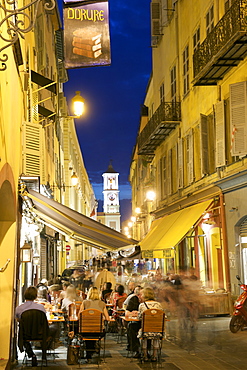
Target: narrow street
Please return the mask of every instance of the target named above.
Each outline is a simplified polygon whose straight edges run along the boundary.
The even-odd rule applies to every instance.
[[[162,351],[162,363],[142,363],[137,359],[127,357],[126,344],[126,338],[124,337],[121,344],[117,343],[117,339],[116,334],[107,334],[106,345],[106,355],[105,362],[101,362],[99,368],[107,370],[142,369],[162,368],[168,370],[194,370],[198,369],[203,370],[216,370],[247,369],[246,360],[247,336],[247,331],[238,332],[237,334],[232,334],[228,329],[230,317],[219,317],[215,318],[203,318],[199,319],[196,334],[195,352],[188,353],[186,342],[181,346],[175,338],[170,335],[169,340],[164,340]],[[62,346],[55,350],[56,354],[55,363],[52,358],[48,360],[48,365],[47,370],[52,369],[75,369],[79,368],[91,369],[99,367],[94,358],[92,364],[86,364],[83,359],[80,365],[68,366],[66,362],[66,348]],[[15,368],[17,369],[23,367],[20,355],[19,357],[19,363]],[[175,327],[177,322],[173,321],[168,324]],[[169,326],[167,332],[171,332]]]

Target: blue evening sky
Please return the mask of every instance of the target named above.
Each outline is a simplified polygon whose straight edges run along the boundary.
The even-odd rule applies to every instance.
[[[110,66],[76,69],[69,69],[69,81],[63,85],[68,102],[74,96],[76,90],[80,90],[82,96],[86,99],[87,113],[83,118],[76,120],[76,128],[87,171],[95,192],[97,200],[103,199],[102,195],[103,185],[102,173],[106,172],[110,159],[115,170],[119,172],[120,192],[120,201],[124,199],[131,199],[131,189],[128,179],[132,153],[135,143],[140,120],[140,109],[144,99],[147,85],[151,70],[150,23],[150,0],[109,0],[109,9],[112,65]]]

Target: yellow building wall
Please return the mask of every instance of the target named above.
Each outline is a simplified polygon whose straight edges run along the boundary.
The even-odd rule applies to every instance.
[[[8,258],[10,262],[6,270],[0,273],[0,358],[9,359],[11,330],[13,315],[13,297],[15,284],[16,258],[17,254],[16,245],[16,228],[18,180],[21,163],[21,127],[23,116],[23,106],[22,83],[21,77],[18,75],[16,65],[13,58],[12,52],[12,48],[8,48],[5,52],[10,57],[6,63],[7,67],[6,71],[0,71],[0,203],[1,214],[0,217],[0,268],[4,266]],[[0,17],[4,15],[0,12]],[[4,45],[0,42],[0,47]],[[5,203],[7,198],[7,204]]]

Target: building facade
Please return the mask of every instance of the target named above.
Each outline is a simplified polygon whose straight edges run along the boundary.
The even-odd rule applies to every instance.
[[[0,46],[0,141],[0,206],[1,210],[0,221],[0,291],[1,295],[0,322],[0,350],[1,366],[10,368],[11,360],[15,362],[16,338],[16,323],[14,319],[15,306],[22,302],[23,292],[28,285],[35,284],[42,278],[53,278],[62,271],[67,265],[79,260],[87,259],[94,248],[81,241],[79,247],[69,230],[60,228],[52,219],[41,213],[35,207],[36,195],[61,204],[87,216],[91,215],[93,209],[97,212],[94,193],[86,171],[76,133],[73,119],[69,115],[66,99],[63,93],[63,83],[68,80],[63,59],[63,39],[61,23],[57,4],[54,0],[47,4],[40,2],[32,5],[19,1],[14,4],[6,2],[0,10],[1,27]],[[16,14],[12,18],[14,32],[10,32],[9,14]],[[71,176],[77,176],[77,185],[73,187],[71,183]]]
[[[246,15],[247,2],[242,0],[233,1],[219,0],[152,0],[151,5],[152,35],[151,39],[153,68],[146,94],[137,140],[130,170],[130,179],[132,187],[133,214],[138,211],[134,237],[142,239],[141,246],[144,256],[161,258],[165,273],[174,270],[194,268],[204,287],[212,288],[216,291],[221,288],[237,296],[239,290],[235,275],[239,274],[246,283],[246,229],[247,209],[245,204],[247,179],[246,102]],[[156,191],[156,199],[150,202],[146,197],[146,193],[149,189]]]

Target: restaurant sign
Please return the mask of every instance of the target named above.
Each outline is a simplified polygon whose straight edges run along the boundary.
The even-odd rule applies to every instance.
[[[111,65],[110,41],[108,1],[96,0],[98,1],[90,1],[86,0],[82,1],[74,0],[65,0],[63,9],[64,25],[65,67],[68,69],[95,66]]]

